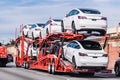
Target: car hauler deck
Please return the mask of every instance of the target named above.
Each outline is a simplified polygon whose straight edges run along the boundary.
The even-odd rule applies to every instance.
[[[56,33],[50,34],[43,39],[32,40],[24,37],[25,36],[22,36],[16,39],[16,44],[20,43],[19,47],[20,47],[19,49],[17,44],[16,48],[18,53],[18,56],[16,56],[16,64],[17,68],[19,66],[23,66],[27,69],[36,69],[45,70],[49,72],[51,74],[57,72],[74,72],[76,71],[82,73],[80,72],[84,73],[88,73],[92,74],[96,72],[109,72],[110,74],[111,70],[106,69],[102,69],[86,68],[75,68],[70,62],[63,59],[62,56],[63,51],[62,47],[65,41],[66,42],[73,40],[83,40],[88,37],[93,35],[76,34],[64,32],[62,33]],[[35,45],[38,45],[38,51],[36,56],[28,56],[29,53],[28,50],[25,51],[24,46],[25,46],[24,41],[27,41],[28,45],[27,49],[29,48],[29,45],[35,43]],[[106,40],[105,39],[105,43],[106,45],[107,37],[109,36],[103,36]],[[93,36],[97,36],[99,35],[95,35]]]

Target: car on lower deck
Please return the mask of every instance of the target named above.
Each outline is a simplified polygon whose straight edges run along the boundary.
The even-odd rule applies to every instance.
[[[80,41],[74,40],[70,42],[66,45],[64,46],[63,47],[63,54],[62,54],[64,59],[66,59],[73,64],[75,68],[91,68],[102,69],[106,69],[108,64],[108,58],[107,54],[103,49],[99,43],[95,41],[85,40]]]

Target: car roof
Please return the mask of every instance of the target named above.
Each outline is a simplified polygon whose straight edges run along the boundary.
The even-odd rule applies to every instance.
[[[45,26],[45,23],[36,23],[39,27],[44,26]]]
[[[98,12],[100,14],[102,13],[100,11],[96,9],[86,8],[77,8],[77,10],[84,12],[81,10],[89,10]]]
[[[74,40],[72,41],[79,42],[94,42],[98,43],[100,42],[89,40]]]

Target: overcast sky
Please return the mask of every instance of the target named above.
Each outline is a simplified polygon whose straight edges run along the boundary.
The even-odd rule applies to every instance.
[[[14,39],[15,33],[15,29],[19,30],[20,23],[21,24],[38,23],[45,23],[50,17],[55,18],[57,18],[62,19],[71,9],[76,8],[89,8],[98,9],[102,14],[108,18],[108,23],[109,27],[113,26],[117,26],[120,21],[120,0],[0,0],[0,42],[3,42],[3,39],[5,43],[9,41],[10,39]]]

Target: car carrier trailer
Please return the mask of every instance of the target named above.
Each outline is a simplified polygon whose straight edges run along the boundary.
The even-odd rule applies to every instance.
[[[20,47],[21,50],[18,49],[18,44],[16,47],[18,55],[16,57],[16,65],[17,67],[21,67],[23,66],[27,69],[38,69],[47,71],[51,74],[54,74],[56,72],[76,72],[76,71],[80,73],[88,73],[92,74],[96,72],[104,72],[111,73],[111,70],[107,69],[97,69],[91,68],[93,69],[87,68],[75,68],[73,64],[72,64],[68,61],[64,60],[62,57],[63,49],[62,47],[65,41],[66,42],[73,40],[83,40],[88,37],[91,36],[100,36],[98,35],[93,34],[93,35],[76,34],[64,32],[62,33],[55,33],[51,34],[51,33],[43,39],[32,40],[21,35],[21,36],[16,39],[16,44],[20,42],[21,42]],[[29,55],[25,54],[24,47],[24,41],[27,41],[29,45],[30,44],[35,43],[38,45],[39,45],[39,50],[37,54],[37,56],[27,56]],[[108,36],[103,36],[105,39],[104,48],[107,41]],[[26,53],[28,53],[28,50],[26,50]],[[28,47],[29,49],[29,46]]]

